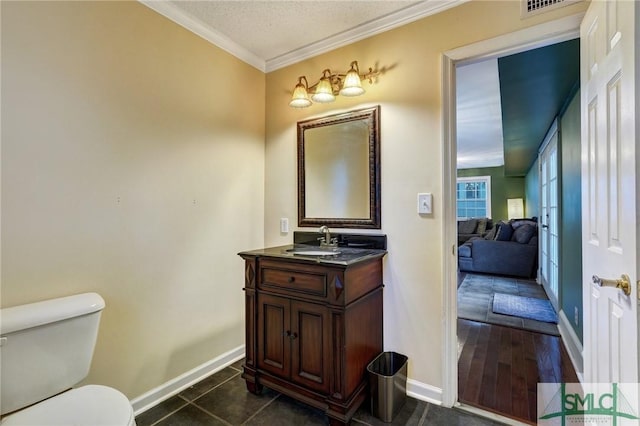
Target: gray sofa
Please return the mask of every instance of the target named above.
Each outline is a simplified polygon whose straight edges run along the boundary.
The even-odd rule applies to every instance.
[[[493,221],[489,218],[471,218],[473,219],[459,220],[457,224],[458,240],[458,245],[461,245],[472,237],[485,237],[493,227]]]
[[[529,278],[536,276],[538,252],[538,234],[536,221],[529,218],[498,223],[491,232],[484,237],[473,237],[458,247],[458,260],[459,270],[465,272],[476,272]]]

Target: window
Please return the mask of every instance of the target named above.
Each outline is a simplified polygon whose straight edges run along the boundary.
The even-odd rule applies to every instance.
[[[490,192],[491,184],[491,180],[490,176],[480,176],[478,177],[466,177],[457,179],[457,216],[459,220],[463,219],[485,217],[491,217],[491,197]]]

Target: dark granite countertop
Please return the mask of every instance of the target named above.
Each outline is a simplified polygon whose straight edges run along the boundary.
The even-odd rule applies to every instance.
[[[383,257],[388,251],[380,249],[367,249],[343,247],[338,247],[334,250],[321,248],[316,245],[291,244],[287,245],[240,252],[239,256],[253,256],[306,261],[312,263],[343,265],[353,265],[353,264],[378,257]],[[313,252],[322,251],[326,251],[327,255],[316,255],[304,254],[304,250]]]

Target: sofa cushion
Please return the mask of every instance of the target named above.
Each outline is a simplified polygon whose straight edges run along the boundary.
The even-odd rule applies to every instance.
[[[523,224],[515,229],[513,233],[512,240],[522,244],[527,244],[535,233],[536,232],[536,228],[530,224]]]
[[[458,233],[463,234],[472,234],[475,232],[477,225],[478,221],[475,219],[471,219],[467,220],[463,220],[458,222]]]
[[[510,223],[501,222],[500,223],[496,232],[495,240],[498,241],[510,241],[513,233],[513,229]]]

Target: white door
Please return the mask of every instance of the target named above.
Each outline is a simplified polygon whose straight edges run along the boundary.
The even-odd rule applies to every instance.
[[[540,279],[553,305],[558,311],[558,259],[559,255],[558,204],[558,145],[557,124],[555,121],[543,142],[540,157],[540,188],[541,214],[539,219],[540,249]]]
[[[622,0],[592,1],[581,25],[581,84],[583,255],[584,353],[584,382],[638,382],[638,319],[637,310],[638,248],[637,209],[638,171],[636,147],[638,134],[636,102],[639,71],[634,36],[640,13],[636,8],[640,7],[635,1]],[[609,280],[603,284],[612,284],[624,274],[629,276],[631,288],[629,296],[616,287],[600,286],[592,280],[593,275]]]

